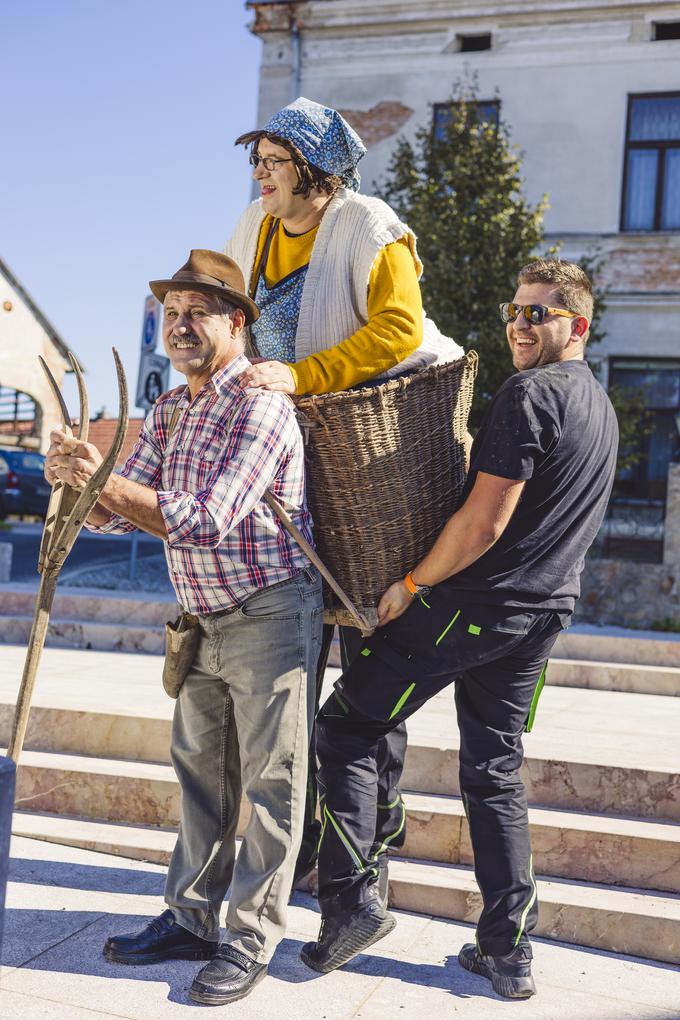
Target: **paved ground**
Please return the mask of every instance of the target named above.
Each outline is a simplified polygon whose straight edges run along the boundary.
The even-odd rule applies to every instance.
[[[318,907],[312,898],[298,893],[290,910],[288,933],[275,957],[269,977],[238,1005],[213,1008],[213,1016],[236,1016],[241,1020],[415,1020],[455,1017],[483,1020],[674,1020],[680,1019],[680,972],[664,965],[536,940],[534,969],[539,989],[538,997],[520,1004],[499,1000],[484,980],[460,970],[455,959],[458,948],[473,935],[469,926],[397,911],[398,926],[392,934],[340,971],[324,977],[312,974],[298,959],[300,945],[318,932]],[[199,964],[178,962],[143,968],[120,967],[108,963],[101,957],[101,946],[108,933],[134,930],[162,909],[163,868],[99,854],[18,838],[13,843],[4,937],[4,967],[0,984],[0,1016],[5,1020],[84,1020],[104,1016],[149,1020],[183,1016],[196,1007],[186,993]]]

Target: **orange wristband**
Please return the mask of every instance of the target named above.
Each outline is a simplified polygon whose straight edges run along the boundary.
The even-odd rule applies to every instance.
[[[412,577],[412,573],[409,571],[404,579],[404,582],[409,592],[414,596],[418,594],[418,588],[415,583]]]

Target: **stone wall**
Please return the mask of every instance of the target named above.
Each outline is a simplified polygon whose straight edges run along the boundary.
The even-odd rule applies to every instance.
[[[669,470],[664,537],[663,564],[642,563],[588,557],[581,580],[582,593],[574,618],[583,622],[642,628],[657,627],[670,620],[680,628],[680,464],[671,464]]]
[[[664,621],[673,620],[680,628],[680,564],[672,565],[628,562],[619,560],[588,558],[581,579],[582,594],[576,609],[575,620],[597,624],[607,624],[625,627],[643,628],[658,627]]]

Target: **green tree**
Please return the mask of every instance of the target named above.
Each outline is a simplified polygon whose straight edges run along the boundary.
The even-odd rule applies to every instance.
[[[442,130],[435,132],[428,126],[417,130],[414,144],[403,138],[398,141],[384,179],[376,185],[377,192],[414,229],[425,268],[422,284],[425,306],[440,328],[467,348],[475,348],[481,357],[470,424],[475,429],[490,398],[512,371],[504,330],[499,320],[498,305],[501,300],[510,300],[515,291],[517,271],[542,244],[546,197],[534,206],[522,194],[521,153],[510,143],[505,123],[481,118],[476,79],[455,84],[451,98],[451,114]]]
[[[450,117],[436,132],[429,124],[417,130],[413,144],[405,138],[399,138],[384,178],[375,185],[376,191],[414,229],[425,268],[421,282],[425,306],[443,332],[479,354],[479,369],[470,421],[471,429],[476,429],[491,397],[513,370],[498,310],[499,301],[513,297],[518,270],[543,249],[543,217],[549,203],[546,195],[534,206],[522,194],[521,151],[510,143],[507,124],[482,117],[489,104],[480,105],[476,77],[455,83],[450,100]],[[643,394],[612,388],[609,392],[617,412],[621,433],[619,469],[632,466],[642,457],[639,437],[649,425]],[[607,287],[595,285],[595,313],[590,333],[589,349],[605,337],[601,319],[606,309]],[[604,261],[598,251],[581,258],[580,263],[597,282]],[[549,253],[555,254],[560,246],[554,246]]]

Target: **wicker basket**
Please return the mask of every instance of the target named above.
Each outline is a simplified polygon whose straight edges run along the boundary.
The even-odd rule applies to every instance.
[[[319,556],[372,626],[377,622],[376,606],[385,589],[422,559],[458,505],[465,480],[465,456],[464,443],[477,366],[477,353],[472,352],[455,362],[436,366],[374,387],[304,398],[297,401],[299,419],[307,438],[307,500],[314,519],[316,545]],[[326,587],[326,621],[352,625],[352,618]]]

